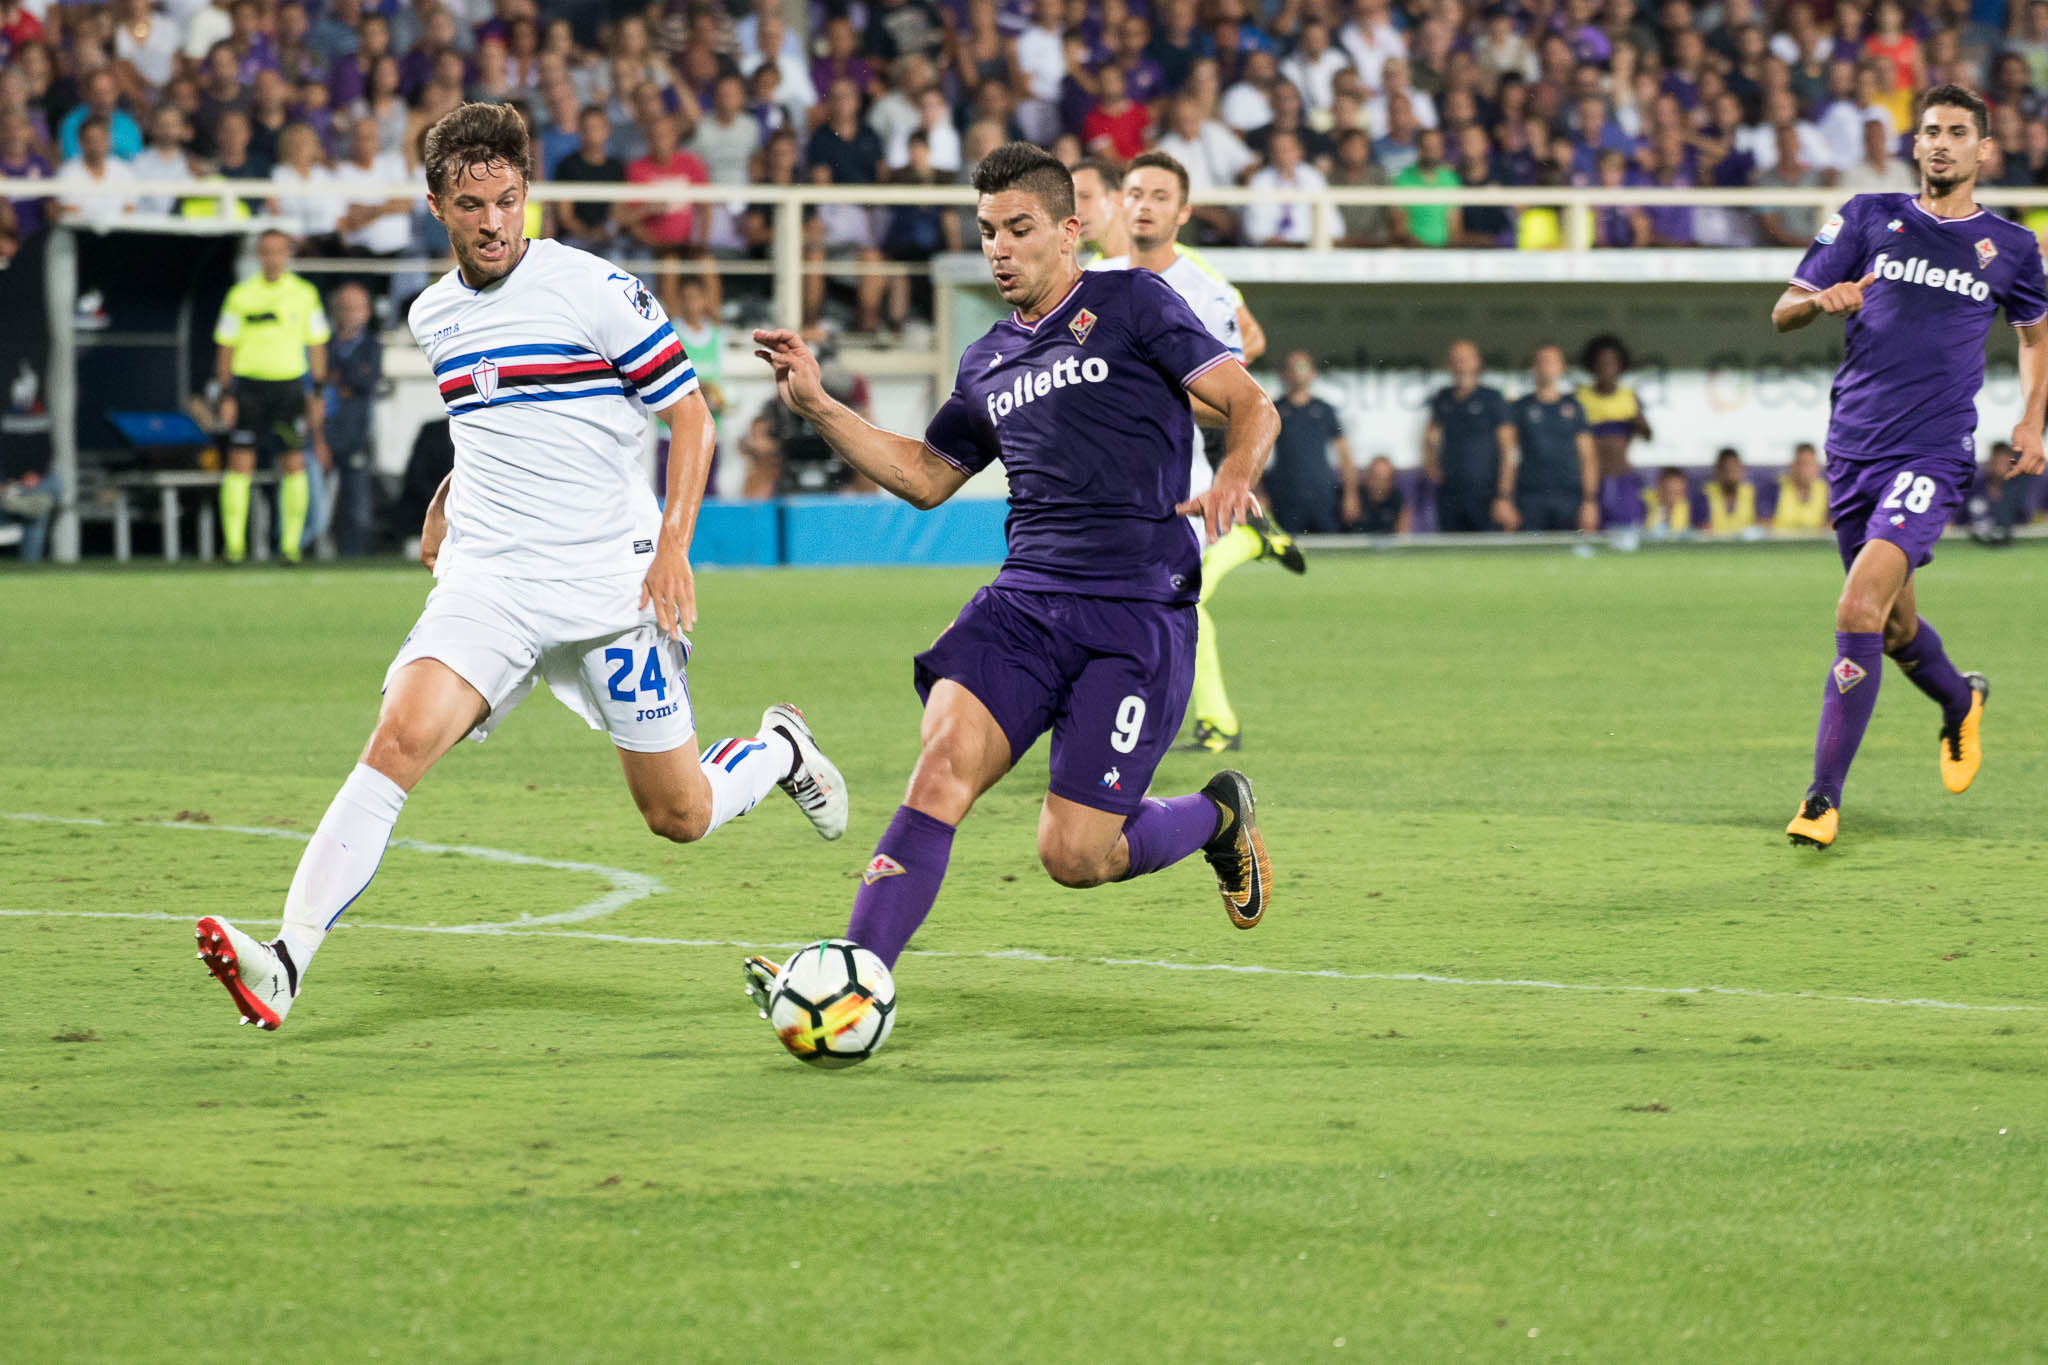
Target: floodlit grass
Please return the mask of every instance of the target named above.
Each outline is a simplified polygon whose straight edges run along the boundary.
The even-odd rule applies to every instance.
[[[38,573],[0,578],[0,812],[55,818],[0,821],[0,911],[0,968],[0,1359],[11,1361],[320,1360],[1380,1361],[1517,1360],[1995,1361],[2048,1359],[2048,1016],[2042,912],[2047,644],[2015,614],[2035,555],[1945,549],[1920,598],[1963,664],[1994,679],[1984,776],[1960,799],[1939,788],[1933,707],[1893,672],[1827,854],[1788,848],[1780,832],[1804,787],[1838,577],[1824,549],[1318,558],[1302,581],[1253,565],[1231,578],[1215,607],[1279,885],[1268,925],[1233,932],[1199,862],[1091,893],[1053,887],[1032,853],[1042,748],[969,819],[935,914],[899,967],[900,1025],[875,1063],[830,1075],[791,1062],[741,996],[738,944],[835,934],[916,752],[909,662],[982,578],[958,572],[705,574],[692,684],[703,737],[750,732],[765,702],[797,700],[849,777],[855,812],[847,840],[824,845],[780,796],[701,846],[678,850],[643,832],[606,742],[538,691],[486,746],[463,745],[413,796],[379,877],[323,951],[283,1032],[248,1031],[191,954],[191,917],[274,918],[301,844],[327,804],[373,721],[379,679],[427,588],[417,570]],[[660,888],[599,919],[492,935],[409,932],[562,913],[622,884],[563,862],[655,879]],[[1192,790],[1211,767],[1176,753],[1155,786]]]

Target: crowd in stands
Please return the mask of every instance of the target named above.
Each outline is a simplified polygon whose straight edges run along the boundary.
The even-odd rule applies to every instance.
[[[727,0],[114,0],[110,3],[0,0],[0,173],[21,180],[63,169],[100,178],[221,175],[275,180],[274,203],[315,246],[380,257],[443,247],[417,204],[357,201],[348,187],[416,170],[422,129],[463,98],[517,101],[537,134],[543,178],[584,183],[960,183],[991,146],[1021,136],[1075,160],[1165,148],[1188,166],[1195,191],[1242,183],[1274,192],[1242,213],[1204,212],[1194,222],[1202,241],[1295,246],[1310,240],[1314,214],[1285,193],[1331,185],[1615,185],[1912,188],[1905,150],[1915,91],[1950,79],[1986,91],[1998,144],[1984,179],[1995,187],[2048,183],[2048,0],[1877,0],[1442,0]],[[768,217],[738,196],[706,207],[585,203],[557,207],[534,229],[620,253],[716,262],[766,256],[773,240]],[[1558,215],[1544,208],[1326,209],[1331,237],[1346,246],[1556,246]],[[1595,233],[1604,246],[1796,244],[1811,235],[1815,210],[1676,207],[1603,209]],[[807,249],[832,260],[915,259],[963,238],[959,214],[835,205],[807,224]],[[877,276],[852,301],[858,331],[904,316],[908,300]],[[0,213],[0,253],[45,222],[50,206],[15,190]],[[119,213],[118,200],[56,208],[56,212]]]

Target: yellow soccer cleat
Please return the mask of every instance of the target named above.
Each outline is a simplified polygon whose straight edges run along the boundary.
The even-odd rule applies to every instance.
[[[1978,772],[1982,756],[1979,728],[1982,713],[1989,694],[1988,680],[1981,673],[1971,672],[1963,675],[1970,685],[1973,694],[1968,712],[1957,724],[1943,726],[1940,735],[1939,766],[1944,787],[1952,794],[1960,794],[1968,789]]]
[[[1829,847],[1836,837],[1839,813],[1833,803],[1824,795],[1814,793],[1807,796],[1798,812],[1785,830],[1794,846]]]

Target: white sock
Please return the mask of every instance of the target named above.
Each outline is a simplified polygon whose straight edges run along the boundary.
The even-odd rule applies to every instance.
[[[710,783],[713,798],[711,819],[706,833],[752,810],[779,781],[788,776],[796,761],[793,744],[780,733],[772,732],[764,736],[723,739],[708,746],[699,763]]]
[[[300,981],[314,954],[339,916],[368,885],[374,875],[407,795],[388,776],[358,763],[329,806],[300,861],[287,896],[281,938]]]

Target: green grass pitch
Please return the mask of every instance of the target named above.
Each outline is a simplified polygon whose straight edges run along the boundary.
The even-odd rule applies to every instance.
[[[2035,555],[1948,547],[1921,587],[1924,612],[1994,685],[1983,777],[1960,799],[1939,787],[1933,707],[1893,672],[1851,782],[1836,850],[1792,850],[1780,833],[1804,786],[1839,574],[1822,548],[1317,558],[1304,580],[1249,565],[1215,605],[1277,875],[1275,908],[1255,933],[1232,931],[1199,861],[1126,886],[1062,892],[1034,863],[1042,747],[967,822],[935,913],[899,967],[900,1025],[874,1063],[828,1075],[789,1060],[741,995],[738,944],[835,934],[915,755],[910,663],[985,573],[703,574],[692,681],[702,736],[749,733],[765,702],[797,700],[850,779],[852,830],[826,846],[780,796],[698,848],[669,847],[640,828],[607,743],[538,691],[486,746],[463,745],[412,797],[379,877],[324,950],[284,1031],[249,1031],[192,955],[193,916],[274,917],[301,845],[342,778],[373,721],[380,677],[427,590],[419,570],[34,573],[0,580],[0,1212],[0,1358],[10,1362],[327,1361],[2016,1361],[2048,1359],[2048,991],[2042,983],[2048,649],[2026,606]],[[409,932],[559,915],[610,897],[609,914],[493,935]],[[1176,753],[1156,786],[1192,790],[1211,767]]]

